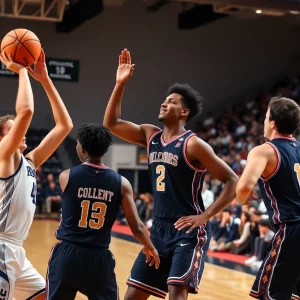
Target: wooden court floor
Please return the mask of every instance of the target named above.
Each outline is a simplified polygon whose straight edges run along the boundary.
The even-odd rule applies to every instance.
[[[254,280],[254,276],[207,263],[205,269],[200,285],[200,290],[198,295],[190,295],[188,299],[193,300],[235,300],[254,299],[247,295]],[[26,250],[28,258],[39,272],[45,277],[47,268],[50,251],[56,241],[54,234],[59,222],[42,220],[34,221],[28,238],[25,242],[24,246]],[[113,253],[116,259],[116,274],[120,292],[120,299],[122,300],[125,294],[126,288],[126,280],[132,265],[137,255],[141,248],[141,246],[137,244],[112,237],[112,241],[110,249]],[[76,299],[81,300],[88,299],[81,294],[77,294]],[[160,299],[155,297],[151,297],[148,299]]]

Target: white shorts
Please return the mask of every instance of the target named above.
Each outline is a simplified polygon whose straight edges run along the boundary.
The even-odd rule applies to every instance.
[[[26,257],[26,253],[23,247],[18,245],[13,244],[6,242],[0,241],[0,300],[12,300],[14,296],[17,300],[34,299],[45,291],[45,280],[37,271]]]

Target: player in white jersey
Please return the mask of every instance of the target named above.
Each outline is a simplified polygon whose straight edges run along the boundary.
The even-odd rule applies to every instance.
[[[2,51],[0,59],[9,70],[19,74],[19,86],[16,104],[16,117],[9,115],[0,117],[0,300],[11,300],[14,296],[17,300],[30,299],[40,300],[45,298],[45,280],[30,263],[22,246],[23,242],[27,237],[34,216],[36,197],[36,169],[42,165],[53,153],[72,129],[72,121],[65,107],[63,102],[48,75],[45,60],[45,55],[42,50],[41,56],[35,64],[33,69],[24,67],[16,63]],[[30,124],[34,110],[33,95],[28,74],[41,83],[50,101],[56,125],[43,140],[39,146],[24,157],[23,153],[27,146],[25,136]]]

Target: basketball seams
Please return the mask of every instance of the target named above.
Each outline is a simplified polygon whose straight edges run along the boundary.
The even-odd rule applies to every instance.
[[[19,40],[17,38],[8,34],[5,36],[8,36],[17,40]]]
[[[40,43],[40,40],[36,39],[29,39],[23,42],[17,38],[13,36],[7,34],[6,36],[13,38],[17,41],[23,45],[25,44],[23,43],[26,43],[28,41],[35,41]]]
[[[3,48],[0,50],[2,51],[6,48],[12,45],[16,42],[16,38],[14,41],[14,42],[11,43],[7,45]]]
[[[13,59],[15,61],[16,54],[20,44],[20,41],[17,46],[14,54]]]
[[[22,44],[22,45],[30,55],[34,60],[35,62],[36,60],[34,57],[24,44]],[[25,43],[25,42],[24,41],[24,43]]]
[[[18,41],[18,35],[16,31],[17,30],[13,30],[16,35],[15,39],[16,38]]]
[[[15,33],[15,37],[17,40],[18,36],[15,30],[10,31]],[[10,33],[10,32],[9,31],[9,33]]]
[[[33,41],[41,43],[39,42],[41,41],[34,39],[28,39],[25,41],[20,43],[24,44],[23,45],[28,41]]]
[[[22,40],[28,32],[28,29],[23,35],[19,41],[21,44]]]
[[[14,30],[17,36],[17,39],[19,42],[16,48],[13,59],[14,61],[20,44],[22,39],[26,34],[28,31],[28,30],[24,33],[20,40],[18,40],[18,36],[15,30]],[[28,51],[27,48],[26,50]]]

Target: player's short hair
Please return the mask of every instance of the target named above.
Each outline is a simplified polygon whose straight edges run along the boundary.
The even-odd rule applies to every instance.
[[[276,126],[279,133],[286,134],[293,134],[299,129],[300,121],[300,107],[295,101],[288,98],[282,97],[273,97],[270,101],[268,108],[270,109],[270,113],[269,120],[271,121],[275,121]]]
[[[113,142],[113,138],[111,133],[109,129],[100,124],[94,123],[88,123],[90,124],[84,123],[77,131],[77,138],[82,147],[84,148],[91,157],[100,157],[104,155],[108,150],[110,146]]]
[[[190,112],[188,116],[187,121],[188,121],[197,115],[202,113],[203,107],[203,103],[204,99],[203,98],[199,93],[199,92],[193,89],[189,84],[184,84],[176,83],[174,84],[168,88],[167,92],[167,96],[172,95],[170,94],[176,93],[182,96],[184,104],[186,105]]]
[[[11,114],[7,114],[7,115],[0,117],[0,136],[2,133],[3,125],[9,120],[15,120],[15,116]]]

